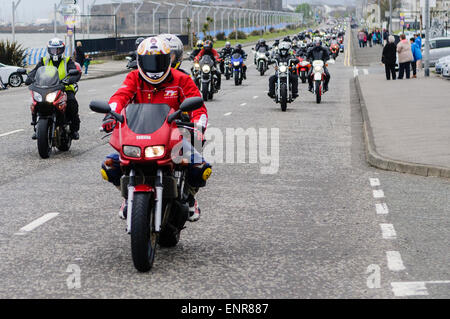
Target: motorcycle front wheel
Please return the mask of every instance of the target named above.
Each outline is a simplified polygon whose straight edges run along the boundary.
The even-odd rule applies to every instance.
[[[241,85],[240,84],[240,75],[238,70],[236,70],[234,76],[235,82],[235,86]]]
[[[153,196],[146,193],[134,193],[131,226],[131,248],[133,263],[136,269],[140,272],[147,272],[152,268],[155,256],[156,246],[158,239],[157,233],[154,230],[154,213]]]
[[[318,104],[321,103],[321,96],[322,92],[321,81],[316,81],[315,84],[316,103]]]
[[[285,83],[284,82],[281,86],[281,91],[280,89],[281,97],[280,101],[281,107],[282,112],[286,112],[287,108],[287,87]]]
[[[202,88],[202,96],[204,101],[208,101],[209,93],[208,89],[208,85],[203,85]]]
[[[37,126],[36,132],[37,136],[37,141],[38,151],[41,158],[45,159],[49,158],[51,153],[52,147],[52,125],[51,121],[48,120],[50,119],[39,119]]]

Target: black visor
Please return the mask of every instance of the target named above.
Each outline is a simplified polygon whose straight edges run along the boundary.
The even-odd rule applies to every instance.
[[[49,47],[48,50],[48,52],[51,56],[56,55],[62,55],[64,53],[65,49],[64,47]]]
[[[166,72],[170,66],[171,60],[170,54],[160,54],[158,55],[138,55],[138,58],[139,66],[143,72],[148,73],[157,73]]]

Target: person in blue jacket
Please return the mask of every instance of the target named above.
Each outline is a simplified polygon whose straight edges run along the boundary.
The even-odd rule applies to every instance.
[[[418,44],[415,40],[414,38],[410,38],[411,44],[411,49],[414,60],[412,62],[411,60],[411,65],[413,73],[413,78],[417,78],[417,74],[416,76],[417,71],[417,67],[418,61],[419,61],[423,58],[422,57],[421,49]]]

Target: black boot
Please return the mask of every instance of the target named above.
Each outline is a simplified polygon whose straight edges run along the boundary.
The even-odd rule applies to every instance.
[[[72,131],[70,134],[71,139],[74,140],[79,140],[79,133],[76,131]]]

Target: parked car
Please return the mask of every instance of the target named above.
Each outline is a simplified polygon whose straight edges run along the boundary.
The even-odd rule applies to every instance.
[[[435,66],[436,62],[441,58],[450,55],[450,37],[438,37],[440,38],[436,38],[430,39],[430,66]],[[424,41],[423,40],[422,45],[423,50],[426,42]]]
[[[442,75],[443,77],[450,78],[450,61],[448,61],[447,64],[444,65],[442,69]]]
[[[450,63],[450,55],[444,57],[439,59],[435,64],[435,70],[437,74],[441,74],[444,66],[445,65],[449,63]]]
[[[12,87],[18,87],[24,83],[26,79],[26,75],[25,75],[18,73],[18,70],[22,68],[19,67],[6,65],[1,63],[0,64],[0,76],[2,81],[5,85],[9,85],[8,84]]]

